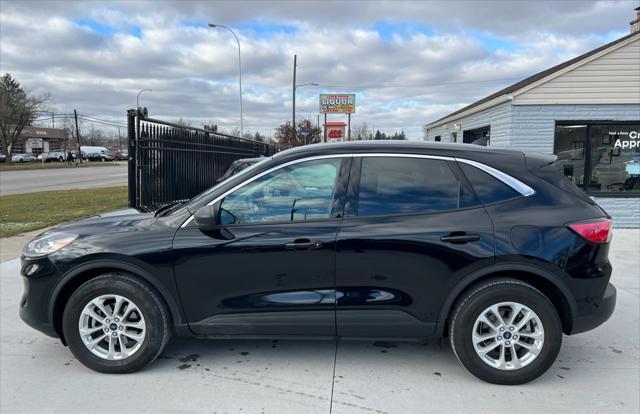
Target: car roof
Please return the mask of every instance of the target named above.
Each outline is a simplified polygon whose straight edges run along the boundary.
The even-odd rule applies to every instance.
[[[489,147],[467,144],[413,141],[385,140],[377,140],[373,141],[346,141],[335,143],[323,143],[307,145],[286,150],[276,154],[274,158],[287,157],[293,157],[321,155],[344,153],[386,152],[393,153],[420,153],[456,157],[474,157],[474,155],[489,156],[493,154],[505,156],[522,157],[523,152],[518,150]]]

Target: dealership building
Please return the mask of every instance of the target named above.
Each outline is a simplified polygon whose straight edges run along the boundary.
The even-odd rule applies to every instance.
[[[55,151],[63,151],[68,147],[69,133],[68,129],[48,128],[25,126],[22,130],[13,148],[13,154],[25,153],[29,153],[36,156],[42,153],[47,153]]]
[[[561,170],[567,177],[597,201],[613,218],[617,227],[640,228],[640,31],[632,24],[633,33],[525,79],[426,125],[426,141],[454,142],[515,148],[520,150],[553,153],[558,156]]]

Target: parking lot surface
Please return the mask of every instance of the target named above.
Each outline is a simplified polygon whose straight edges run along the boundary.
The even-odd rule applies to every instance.
[[[59,341],[45,336],[26,326],[18,317],[18,304],[22,287],[18,259],[2,263],[0,270],[0,412],[124,413],[145,412],[181,413],[459,413],[463,412],[484,413],[508,412],[535,413],[638,413],[640,409],[640,230],[616,230],[610,255],[614,268],[613,282],[619,290],[617,308],[611,319],[597,330],[565,338],[558,360],[546,374],[530,384],[508,387],[484,383],[465,371],[448,346],[437,343],[269,341],[192,340],[180,339],[172,341],[159,359],[143,372],[126,375],[98,374],[83,367]]]

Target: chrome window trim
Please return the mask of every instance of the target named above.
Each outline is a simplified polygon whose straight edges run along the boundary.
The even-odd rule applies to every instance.
[[[479,169],[487,173],[502,182],[506,184],[518,192],[522,195],[526,197],[533,195],[536,192],[531,187],[525,184],[519,180],[499,170],[476,161],[465,159],[460,158],[456,158],[456,161],[464,163],[470,165]]]
[[[462,162],[475,167],[485,172],[509,186],[525,197],[535,194],[535,192],[532,188],[513,177],[499,170],[476,161],[455,157],[420,154],[394,153],[346,153],[344,154],[332,154],[307,157],[294,160],[275,166],[256,175],[242,182],[228,190],[208,203],[206,205],[212,205],[225,197],[235,191],[265,175],[282,168],[303,162],[335,158],[364,157],[383,157],[406,158],[418,158]],[[194,215],[191,215],[179,228],[184,228],[193,220]]]

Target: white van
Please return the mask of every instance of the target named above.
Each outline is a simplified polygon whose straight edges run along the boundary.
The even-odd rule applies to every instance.
[[[98,146],[81,146],[80,149],[83,156],[87,154],[98,153],[106,156],[110,156],[112,154],[111,153],[107,148]]]

